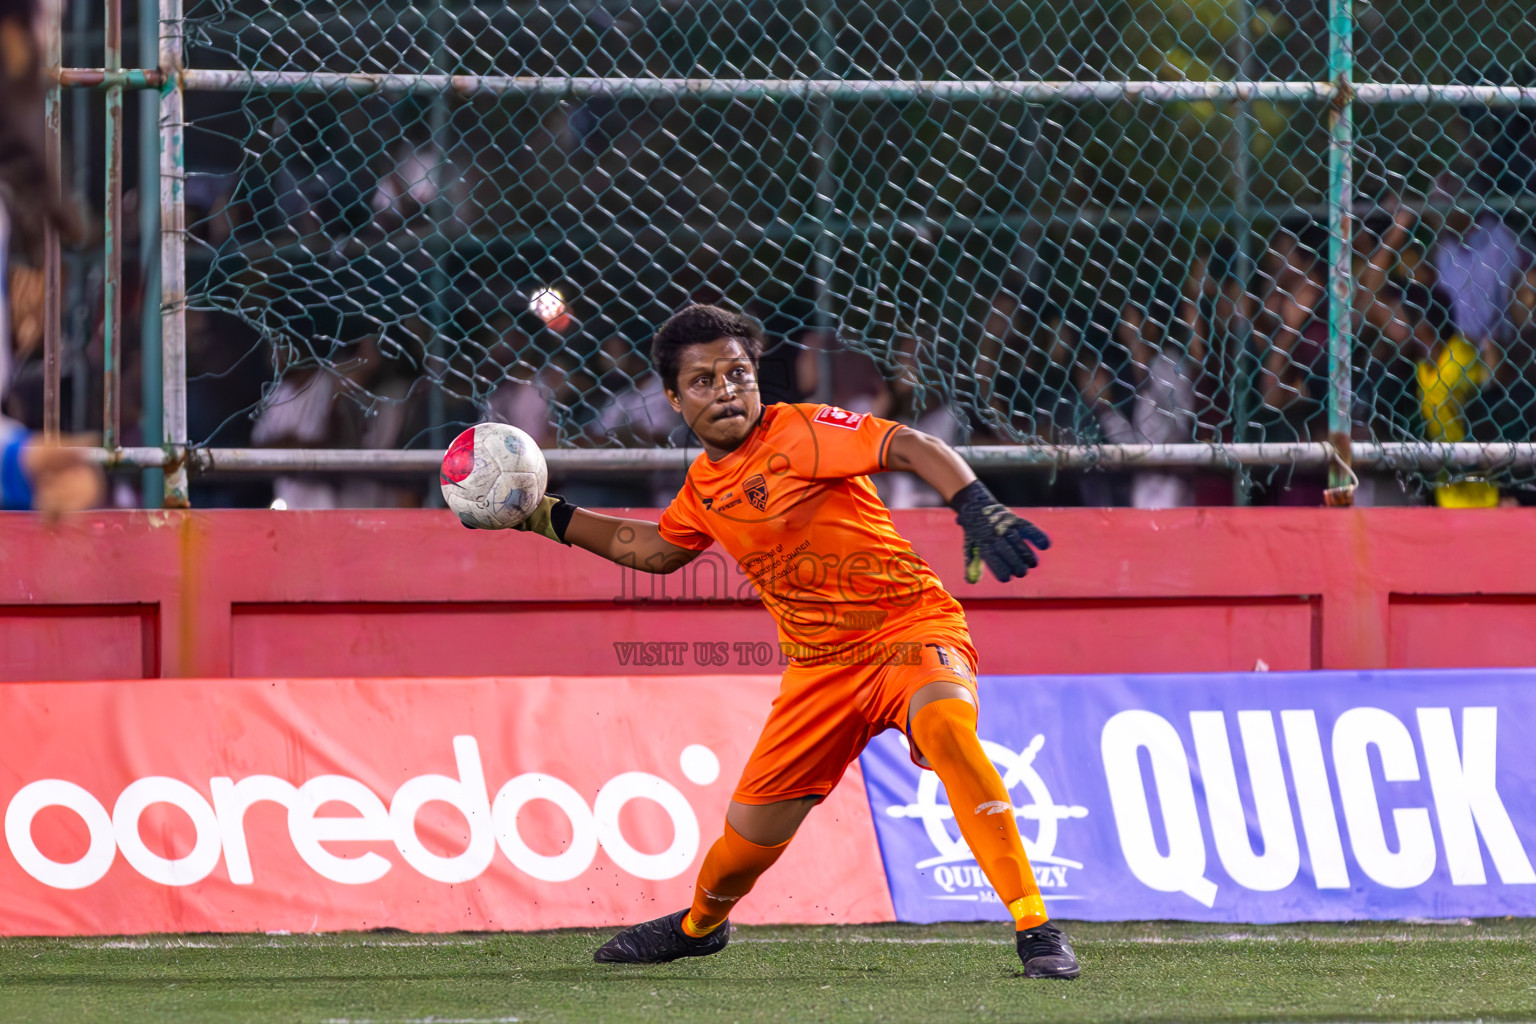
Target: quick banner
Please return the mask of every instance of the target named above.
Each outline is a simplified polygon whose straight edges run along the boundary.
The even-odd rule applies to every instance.
[[[1009,789],[1042,895],[1054,916],[1091,920],[1154,919],[1241,922],[1536,915],[1536,747],[1536,670],[1216,674],[1180,676],[994,677],[981,679],[981,737]],[[934,775],[913,768],[902,736],[886,732],[861,759],[897,918],[906,922],[1008,918],[1005,910],[959,837],[954,815]]]
[[[4,808],[5,847],[0,859],[0,934],[106,934],[172,931],[323,931],[393,927],[422,932],[633,924],[689,905],[697,864],[719,833],[731,791],[778,688],[775,676],[357,680],[155,681],[0,685],[0,807]],[[796,842],[735,917],[742,922],[890,921],[892,912],[859,775],[851,770],[839,791],[812,814]]]

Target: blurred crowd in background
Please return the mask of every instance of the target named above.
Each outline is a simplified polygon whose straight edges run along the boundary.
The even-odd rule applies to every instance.
[[[380,140],[366,177],[324,158],[326,131],[276,115],[264,120],[237,173],[188,157],[189,291],[205,296],[186,311],[189,433],[194,443],[219,447],[442,448],[461,427],[488,418],[519,425],[545,446],[679,447],[690,441],[646,358],[649,334],[669,312],[690,301],[737,303],[764,323],[772,342],[760,369],[765,401],[824,401],[906,422],[955,444],[1080,445],[1323,441],[1327,439],[1331,254],[1326,224],[1317,208],[1262,213],[1241,234],[1167,217],[1167,209],[1136,209],[1119,225],[1088,221],[1017,242],[984,306],[926,329],[845,335],[817,296],[804,260],[797,275],[744,298],[712,283],[741,254],[700,245],[623,320],[584,315],[593,305],[567,283],[480,272],[471,288],[449,266],[474,228],[501,231],[472,154],[440,149],[437,129]],[[1356,440],[1536,441],[1536,124],[1528,108],[1445,110],[1458,155],[1411,189],[1366,174],[1357,182],[1352,239],[1352,429]],[[1324,476],[1281,467],[1242,472],[1172,470],[1020,472],[990,480],[1001,497],[1018,504],[1167,507],[1240,503],[1322,504]],[[434,501],[434,481],[384,474],[197,480],[194,506],[410,506]],[[17,252],[7,275],[10,348],[0,353],[5,415],[36,429],[42,422],[43,275],[33,252]],[[63,421],[68,429],[100,431],[103,370],[99,264],[66,260],[67,320],[80,341],[66,355]],[[1382,478],[1362,479],[1358,503],[1485,506],[1534,500],[1525,488],[1487,481]],[[123,445],[141,444],[140,327],[156,318],[156,282],[133,257],[124,267]],[[573,500],[596,505],[648,505],[670,499],[678,474],[639,472],[557,482]],[[569,108],[549,146],[574,154],[614,145],[615,104],[600,99]],[[896,507],[938,503],[918,482],[894,476],[880,485]],[[142,251],[137,189],[128,189],[122,243],[130,257]],[[118,475],[107,500],[125,507],[142,503],[138,477]],[[416,310],[382,322],[376,309]],[[480,265],[502,258],[487,244]],[[1500,81],[1533,76],[1499,70]]]
[[[1021,433],[1048,445],[1319,440],[1327,439],[1329,254],[1326,226],[1300,216],[1280,222],[1257,252],[1245,255],[1230,236],[1200,242],[1182,260],[1172,240],[1145,246],[1144,261],[1104,287],[1078,294],[1059,286],[1055,267],[1067,254],[1033,252],[1032,268],[1006,277],[974,342],[975,365],[954,368],[954,391],[930,386],[938,355],[916,337],[896,338],[880,357],[845,345],[832,329],[799,323],[762,303],[746,304],[776,342],[762,359],[762,387],[767,401],[822,401],[907,422],[953,443],[1007,444]],[[1487,205],[1477,172],[1443,174],[1428,202],[1413,206],[1390,195],[1358,223],[1351,256],[1355,275],[1355,438],[1407,437],[1435,441],[1527,441],[1536,438],[1536,251],[1527,214]],[[432,430],[429,392],[407,360],[385,358],[368,333],[351,336],[337,372],[315,366],[282,374],[279,356],[248,324],[214,310],[187,312],[192,433],[218,446],[376,448],[441,444],[443,429]],[[586,354],[563,346],[564,304],[545,297],[546,309],[490,318],[483,347],[498,382],[476,400],[451,395],[438,411],[448,429],[487,418],[514,423],[546,445],[680,446],[689,440],[645,357],[644,335],[610,337]],[[1232,503],[1233,476],[1213,470],[1015,474],[997,484],[1016,501],[1149,507]],[[279,497],[288,508],[419,504],[430,497],[427,483],[385,476],[204,483],[205,501],[262,506]],[[35,428],[41,421],[42,275],[21,261],[9,271],[12,342],[6,412]],[[1387,480],[1367,482],[1366,501],[1488,504],[1501,499],[1493,484],[1433,488],[1420,495]],[[673,484],[639,472],[633,478],[571,483],[593,504],[650,504]],[[1258,486],[1253,501],[1320,505],[1322,476],[1283,472]],[[85,429],[99,429],[100,312],[85,363],[86,395]],[[396,210],[411,187],[409,167],[384,177],[369,203],[381,218]],[[125,444],[137,443],[137,362],[129,358],[123,380]],[[131,352],[143,301],[139,267],[129,264],[125,316]],[[936,502],[913,482],[892,479],[886,498],[897,506]],[[582,412],[578,436],[556,437],[556,407]],[[116,501],[137,505],[130,479],[115,489]],[[703,290],[692,301],[719,301],[720,295]]]
[[[1329,250],[1326,226],[1302,215],[1281,221],[1251,254],[1226,235],[1181,249],[1176,231],[1151,229],[1140,262],[1091,292],[1064,287],[1057,269],[1070,253],[1041,251],[1004,280],[973,342],[974,364],[951,368],[952,389],[931,386],[943,356],[917,337],[897,338],[878,355],[847,346],[835,333],[761,303],[747,303],[776,341],[762,359],[762,387],[767,401],[822,401],[901,420],[954,443],[1007,444],[1024,435],[1046,445],[1321,440],[1327,439]],[[582,351],[564,343],[573,322],[563,302],[545,295],[542,307],[490,317],[481,336],[490,386],[477,398],[450,395],[436,411],[446,426],[433,430],[430,390],[409,360],[385,358],[376,337],[336,322],[315,327],[348,343],[334,369],[311,366],[283,374],[278,351],[238,318],[197,308],[187,313],[192,434],[216,446],[378,448],[442,445],[444,431],[485,418],[514,423],[546,445],[681,446],[689,439],[644,356],[647,324]],[[1427,202],[1411,205],[1388,193],[1357,223],[1351,255],[1355,279],[1354,431],[1357,439],[1412,438],[1435,441],[1526,441],[1536,438],[1536,248],[1523,208],[1490,204],[1489,177],[1474,167],[1441,175]],[[1023,474],[995,481],[1016,502],[1150,507],[1229,504],[1237,497],[1229,472],[1150,471]],[[313,507],[420,504],[430,498],[429,483],[387,476],[202,482],[205,503]],[[35,428],[41,420],[41,272],[23,261],[10,269],[11,363],[7,413]],[[1370,503],[1523,501],[1524,491],[1473,482],[1415,491],[1394,480],[1366,480],[1360,498]],[[668,475],[567,482],[593,504],[651,504],[676,484]],[[1260,503],[1321,504],[1322,475],[1280,472],[1260,481],[1249,498]],[[396,217],[424,170],[406,160],[366,200],[377,218]],[[99,429],[100,313],[87,355],[85,427]],[[136,443],[138,365],[130,357],[123,379],[125,443]],[[143,299],[140,268],[129,263],[126,293],[130,353]],[[896,506],[934,503],[913,480],[891,479],[885,497]],[[556,436],[557,410],[578,411],[576,436]],[[299,316],[341,315],[321,301],[296,311]],[[116,501],[136,505],[132,479],[118,483]],[[203,230],[218,230],[220,217],[203,216]],[[283,214],[292,221],[307,215],[300,205]],[[238,231],[237,210],[221,222]],[[706,289],[689,300],[719,301]]]

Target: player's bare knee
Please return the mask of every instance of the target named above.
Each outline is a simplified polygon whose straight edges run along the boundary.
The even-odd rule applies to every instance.
[[[775,846],[789,842],[811,809],[824,798],[816,796],[784,800],[765,804],[748,804],[733,800],[727,810],[726,820],[729,827],[748,842],[763,846]]]
[[[924,685],[914,692],[908,702],[908,725],[922,709],[938,701],[951,700],[963,701],[970,706],[970,715],[974,723],[976,708],[974,696],[968,688],[958,682],[941,679]]]

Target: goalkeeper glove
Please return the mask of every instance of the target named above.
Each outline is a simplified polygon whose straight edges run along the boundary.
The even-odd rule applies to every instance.
[[[564,534],[578,506],[566,501],[560,494],[547,493],[529,516],[512,528],[519,531],[536,533],[569,546],[569,542],[565,540]],[[462,524],[469,528],[478,528],[471,523],[461,519]]]
[[[513,528],[517,530],[537,533],[550,539],[569,546],[569,542],[565,540],[565,533],[578,506],[568,502],[560,494],[548,493],[541,500],[538,506],[525,520]]]
[[[1032,547],[1044,550],[1050,547],[1050,541],[1046,534],[1031,523],[1013,514],[994,497],[980,480],[972,482],[954,495],[948,504],[957,512],[957,522],[964,531],[963,545],[967,583],[978,583],[984,562],[1000,581],[1026,576],[1028,569],[1038,566],[1038,558]]]

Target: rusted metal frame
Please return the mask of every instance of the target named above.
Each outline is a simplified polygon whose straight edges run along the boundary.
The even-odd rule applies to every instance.
[[[161,335],[164,424],[161,466],[165,468],[163,505],[168,508],[189,508],[189,495],[186,459],[188,440],[186,395],[185,270],[185,170],[182,67],[183,57],[183,23],[182,0],[159,0],[160,22],[160,70],[164,77],[160,92]]]
[[[158,68],[111,69],[107,68],[63,68],[58,71],[56,78],[60,86],[72,88],[119,88],[131,90],[159,89],[164,83],[164,76]]]
[[[108,450],[117,448],[121,439],[121,388],[123,356],[122,291],[123,133],[123,86],[119,83],[108,86],[105,105],[106,150],[103,240],[104,283],[103,306],[103,445]],[[105,0],[104,23],[105,67],[108,74],[120,70],[122,63],[122,0]]]
[[[1353,218],[1352,214],[1354,125],[1353,118],[1353,0],[1329,0],[1329,69],[1335,89],[1329,108],[1329,201],[1328,205],[1330,301],[1328,307],[1328,441],[1336,454],[1328,466],[1328,505],[1341,506],[1353,505],[1354,487],[1358,482],[1351,467],[1351,415],[1353,403],[1352,368],[1354,332]]]
[[[1237,465],[1320,469],[1332,463],[1336,452],[1326,443],[1252,443],[1220,446],[1194,443],[1159,445],[1106,445],[1099,447],[997,446],[960,447],[957,451],[976,470],[991,472],[1036,471],[1055,469],[1135,469],[1202,468],[1225,470]],[[386,472],[433,473],[440,467],[441,452],[434,450],[379,450],[206,448],[188,452],[187,463],[198,473]],[[1354,445],[1354,463],[1357,468],[1385,472],[1412,471],[1492,471],[1536,468],[1536,443],[1483,443],[1373,442]],[[543,453],[550,469],[557,472],[589,472],[685,469],[699,450],[685,449],[556,449]],[[170,466],[175,453],[171,448],[133,447],[116,450],[84,449],[94,461],[113,469]]]
[[[43,336],[43,434],[46,439],[57,439],[60,432],[60,390],[62,355],[62,307],[61,242],[57,228],[50,222],[45,224],[43,257],[45,282]],[[51,81],[45,95],[45,187],[56,202],[62,197],[61,122],[62,90]],[[44,42],[46,69],[51,76],[62,63],[62,5],[49,5]]]

